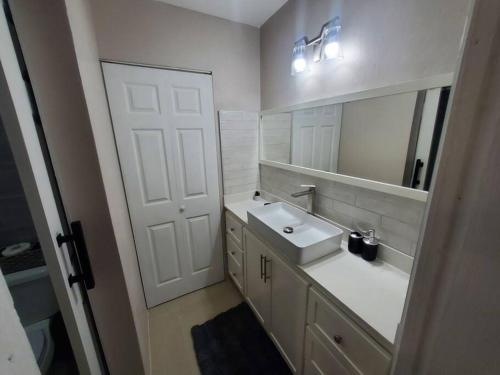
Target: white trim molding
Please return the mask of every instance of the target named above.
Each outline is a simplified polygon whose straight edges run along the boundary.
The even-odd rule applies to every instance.
[[[337,182],[349,185],[398,196],[411,199],[422,202],[426,202],[428,194],[426,191],[418,190],[381,182],[329,172],[278,162],[266,160],[260,160],[260,165],[264,165],[281,169],[309,176]]]
[[[261,111],[261,115],[267,115],[294,111],[313,107],[317,107],[348,102],[373,98],[382,96],[386,96],[441,87],[450,86],[453,81],[454,73],[448,73],[437,75],[417,80],[404,82],[372,89],[348,93],[332,97],[319,99],[288,106],[269,109]]]

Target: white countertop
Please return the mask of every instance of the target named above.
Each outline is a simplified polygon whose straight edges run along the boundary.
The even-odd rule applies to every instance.
[[[373,262],[364,261],[361,257],[347,251],[347,244],[343,241],[341,249],[333,254],[305,265],[296,267],[301,270],[322,288],[329,293],[349,310],[390,343],[394,345],[397,328],[401,319],[409,281],[409,275],[388,263],[377,260]],[[225,201],[225,207],[247,224],[247,211],[252,208],[261,206],[266,202],[262,200],[255,201],[245,196],[229,196]]]
[[[247,194],[243,195],[239,194],[229,195],[224,196],[224,206],[241,220],[245,223],[248,223],[247,212],[250,209],[263,206],[267,202],[261,198],[257,198],[257,200],[253,200],[251,196]]]
[[[348,245],[343,241],[341,250],[329,256],[299,267],[309,276],[390,343],[394,345],[397,328],[401,319],[409,281],[409,275],[388,263],[380,261],[368,262],[346,250]]]

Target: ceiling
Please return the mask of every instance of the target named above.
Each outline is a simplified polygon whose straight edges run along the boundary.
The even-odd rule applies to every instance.
[[[165,3],[184,8],[215,16],[233,21],[259,27],[283,5],[288,1],[286,0],[157,0]]]

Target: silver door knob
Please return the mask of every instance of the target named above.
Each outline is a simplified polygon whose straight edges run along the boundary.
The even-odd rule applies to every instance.
[[[184,206],[186,205],[181,205],[179,208],[179,210],[180,212],[184,212],[186,207]]]

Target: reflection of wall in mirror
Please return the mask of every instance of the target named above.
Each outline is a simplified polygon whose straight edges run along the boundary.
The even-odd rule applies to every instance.
[[[290,142],[291,138],[291,119],[292,117],[290,113],[278,113],[280,114],[266,115],[262,117],[261,135],[262,147],[262,159],[285,163],[290,163],[290,152],[291,146]]]
[[[346,103],[344,104],[342,120],[341,142],[339,156],[338,173],[398,185],[402,184],[403,177],[416,100],[417,92],[406,93]]]
[[[320,107],[310,108],[293,112],[292,121],[292,139],[291,164],[330,172],[337,172],[338,157],[342,111],[342,104],[336,104]]]

